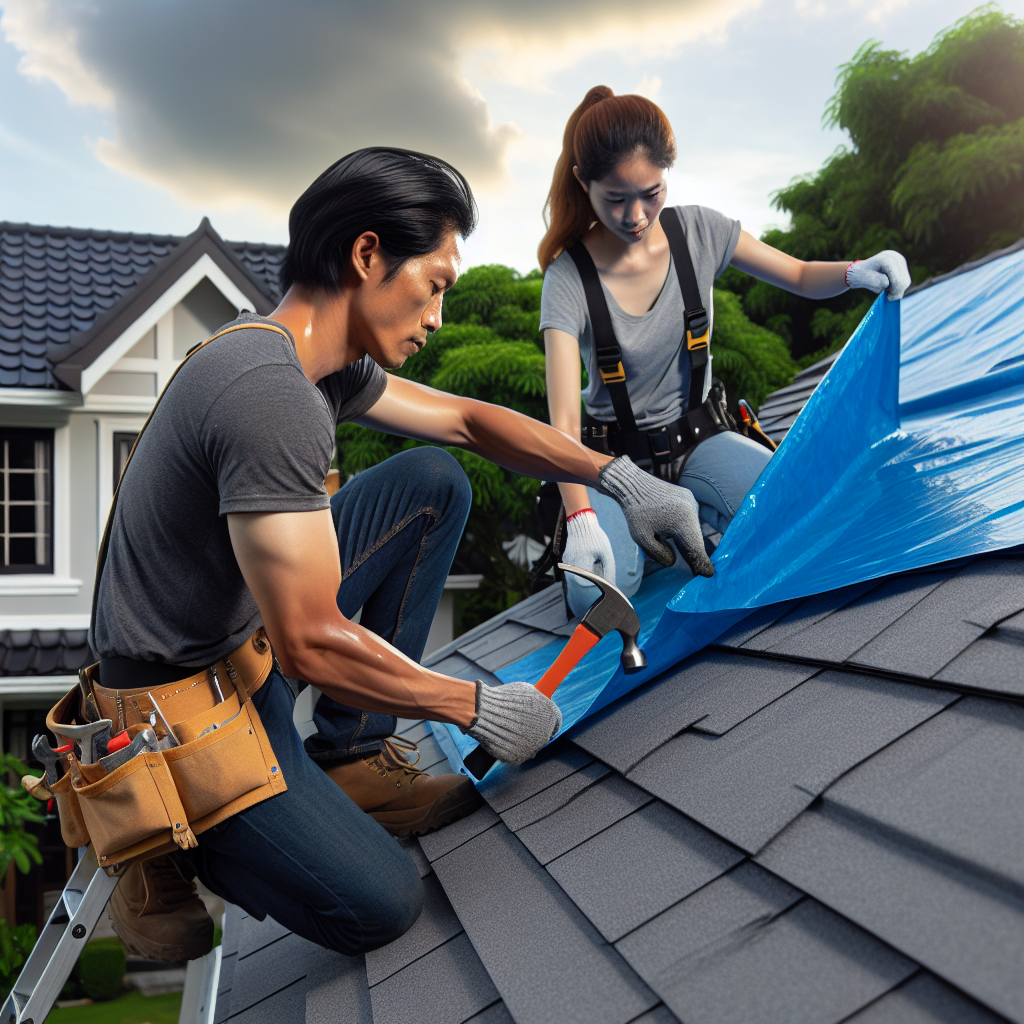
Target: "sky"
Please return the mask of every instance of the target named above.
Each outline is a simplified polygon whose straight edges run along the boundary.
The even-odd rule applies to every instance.
[[[480,228],[463,246],[465,266],[499,261],[526,272],[536,265],[536,247],[544,231],[542,209],[567,117],[593,84],[646,95],[662,106],[676,130],[679,158],[669,178],[669,202],[706,204],[737,218],[755,235],[786,220],[770,203],[773,191],[818,168],[846,137],[821,121],[840,66],[871,38],[892,49],[920,53],[938,33],[977,6],[969,0],[645,0],[644,4],[591,0],[287,0],[0,0],[0,220],[185,235],[207,214],[224,238],[286,243],[288,210],[296,197],[329,164],[352,149],[375,144],[404,146],[445,156],[468,175],[480,205]],[[1003,10],[1024,18],[1024,0],[1005,0]]]

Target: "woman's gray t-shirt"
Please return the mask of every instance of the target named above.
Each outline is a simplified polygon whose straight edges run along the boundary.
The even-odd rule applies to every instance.
[[[141,439],[121,484],[89,642],[97,654],[202,668],[238,648],[262,623],[258,607],[241,574],[228,534],[227,513],[316,511],[330,507],[324,483],[334,452],[336,423],[360,416],[376,403],[386,388],[386,373],[368,356],[312,385],[305,377],[290,336],[256,326],[227,333],[193,355],[173,379]],[[245,313],[232,323],[273,323]]]
[[[627,386],[637,425],[642,429],[656,429],[674,421],[687,411],[690,377],[689,355],[683,343],[684,305],[674,265],[671,259],[667,277],[655,305],[640,317],[623,311],[602,280],[604,291],[627,377]],[[578,339],[581,355],[589,377],[589,387],[582,397],[588,413],[600,421],[611,422],[616,419],[609,394],[602,382],[594,358],[592,326],[579,273],[570,256],[564,251],[549,267],[544,278],[541,306],[541,329],[559,329]],[[728,267],[740,235],[741,223],[709,208],[698,206],[675,207],[682,221],[704,306],[713,320],[713,281]],[[710,360],[704,393],[710,381]]]

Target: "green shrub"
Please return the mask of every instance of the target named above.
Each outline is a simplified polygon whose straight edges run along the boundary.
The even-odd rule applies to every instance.
[[[62,994],[62,998],[88,998],[98,1002],[113,999],[121,993],[126,969],[126,953],[120,940],[116,938],[102,938],[90,941],[82,951]]]
[[[34,925],[24,924],[13,927],[4,919],[0,919],[0,990],[5,995],[10,991],[35,943],[36,929]]]

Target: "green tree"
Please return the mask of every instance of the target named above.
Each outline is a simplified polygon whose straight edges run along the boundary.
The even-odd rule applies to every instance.
[[[791,216],[789,228],[767,231],[762,237],[765,242],[805,260],[849,260],[866,257],[883,248],[896,248],[907,256],[915,282],[1013,242],[1024,234],[1024,23],[988,4],[941,32],[927,50],[913,57],[868,41],[839,72],[836,91],[825,110],[824,123],[846,129],[851,145],[841,147],[815,172],[774,193],[774,205]],[[803,364],[841,347],[871,301],[858,292],[815,304],[730,271],[721,284],[741,295],[745,312],[756,322],[783,335]]]
[[[42,857],[39,851],[37,838],[24,830],[27,823],[42,823],[45,819],[41,812],[39,802],[16,783],[15,788],[0,780],[0,876],[4,873],[12,859],[21,873],[29,872],[33,864],[42,864]],[[19,780],[30,771],[19,759],[10,754],[0,752],[0,772],[5,780],[10,779]]]

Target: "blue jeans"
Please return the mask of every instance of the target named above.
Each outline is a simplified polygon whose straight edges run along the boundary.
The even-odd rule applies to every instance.
[[[433,618],[467,518],[472,498],[470,483],[454,458],[440,448],[412,448],[356,476],[335,494],[331,502],[342,568],[342,583],[336,600],[343,615],[350,618],[362,607],[360,624],[383,638],[416,662],[421,658]],[[318,731],[306,738],[305,749],[315,761],[326,763],[376,752],[395,729],[395,716],[357,710],[322,695],[315,706],[313,721]]]
[[[767,448],[735,432],[724,432],[712,436],[700,444],[687,460],[677,483],[691,490],[698,503],[700,520],[706,547],[712,552],[772,455]],[[639,590],[645,571],[645,557],[631,537],[623,514],[614,500],[588,487],[591,505],[612,546],[616,572],[615,585],[630,598]],[[565,578],[566,596],[574,615],[582,616],[597,598],[596,585],[568,573]]]
[[[302,743],[293,725],[294,695],[277,668],[253,698],[289,789],[201,833],[197,849],[180,854],[210,890],[261,920],[268,915],[295,933],[321,945],[349,955],[377,948],[404,933],[419,915],[424,897],[418,871],[399,844],[355,804],[311,759],[327,761],[378,749],[395,728],[394,716],[366,713],[321,697],[314,712],[319,731]],[[418,661],[469,511],[472,488],[457,462],[440,448],[411,449],[355,477],[331,499],[344,576],[337,603],[347,617],[363,608],[361,623]]]
[[[304,938],[347,955],[368,951],[394,940],[414,923],[422,908],[423,892],[418,870],[398,842],[360,808],[307,756],[293,724],[294,697],[285,679],[275,670],[253,698],[288,787],[285,791],[201,833],[196,849],[177,853],[211,891],[261,920],[267,915]]]

